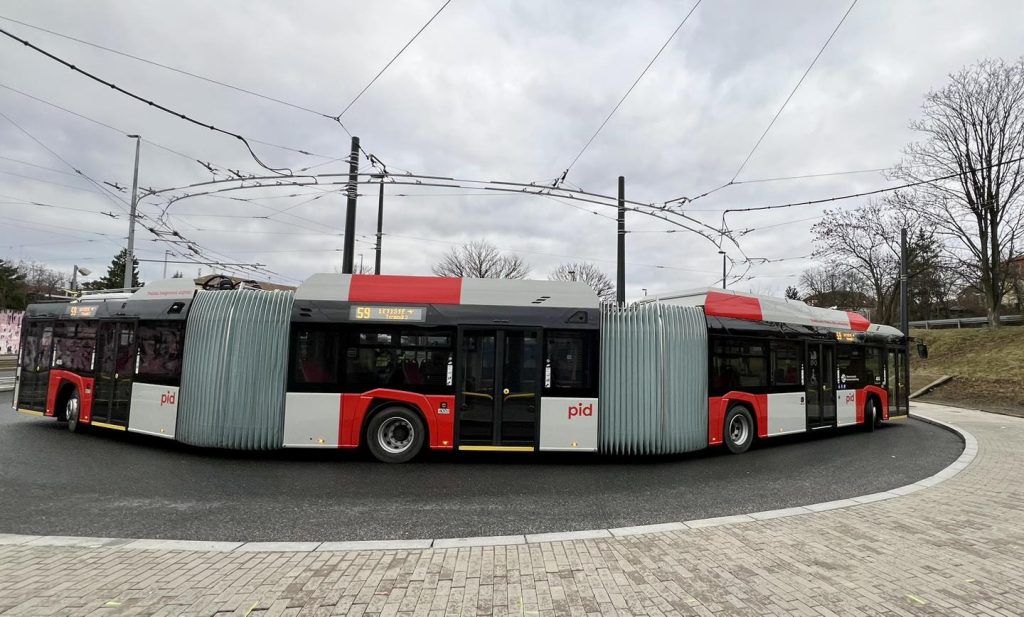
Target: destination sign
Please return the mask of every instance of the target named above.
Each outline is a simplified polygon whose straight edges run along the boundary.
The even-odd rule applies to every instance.
[[[73,318],[86,318],[95,316],[97,306],[79,306],[73,305],[69,307],[69,316]]]
[[[415,322],[424,322],[426,317],[426,311],[424,307],[382,306],[352,306],[350,309],[350,319],[360,321],[392,321]]]

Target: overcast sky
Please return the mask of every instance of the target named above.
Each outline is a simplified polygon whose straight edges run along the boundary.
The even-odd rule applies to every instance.
[[[454,0],[341,119],[389,168],[460,178],[530,182],[559,177],[688,11],[690,2],[513,2]],[[840,19],[850,2],[705,0],[567,176],[569,184],[613,196],[619,174],[625,176],[627,197],[649,203],[699,194],[730,179]],[[1,15],[330,114],[339,113],[443,2],[101,2],[79,3],[34,0],[0,4]],[[928,2],[860,0],[737,180],[747,180],[887,167],[897,162],[926,91],[943,86],[947,74],[984,57],[1017,58],[1024,42],[1024,4],[1015,1]],[[6,38],[0,42],[0,111],[94,180],[130,186],[135,133],[184,157],[143,142],[139,185],[164,189],[212,179],[193,158],[252,173],[260,171],[239,141],[183,122],[118,94]],[[452,245],[481,238],[521,255],[531,265],[531,278],[543,278],[563,260],[593,260],[614,278],[615,210],[594,206],[574,208],[544,198],[439,188],[387,186],[383,272],[424,275]],[[68,271],[76,263],[101,273],[124,243],[128,220],[123,210],[12,124],[0,120],[0,258],[37,260]],[[319,157],[254,143],[257,154],[271,166],[297,169],[347,155],[350,137],[329,119],[77,43],[1,19],[1,27],[112,82],[208,123],[265,142],[305,150]],[[312,189],[274,188],[227,193],[251,202],[207,197],[184,200],[169,208],[169,224],[202,247],[238,262],[261,263],[293,283],[315,272],[340,271],[345,198],[333,192],[278,215],[320,193]],[[722,265],[717,246],[689,233],[657,233],[671,224],[629,212],[627,241],[627,296],[717,284]],[[692,215],[718,227],[722,209],[808,200],[889,186],[881,173],[732,185],[686,207]],[[813,249],[810,230],[821,208],[797,208],[729,218],[732,228],[766,227],[738,239],[746,256],[773,259],[806,257]],[[811,262],[804,258],[755,265],[736,288],[780,295]],[[357,257],[372,265],[376,218],[376,188],[360,190]],[[136,243],[139,258],[162,261],[166,247],[140,228]],[[117,128],[117,132],[15,92],[11,88]],[[160,278],[163,263],[144,262],[143,280]],[[149,198],[141,211],[154,218],[163,209],[159,199]],[[337,161],[316,170],[341,174],[348,166]],[[198,267],[171,264],[192,276]],[[730,259],[742,259],[727,242]],[[65,209],[25,204],[25,199]]]

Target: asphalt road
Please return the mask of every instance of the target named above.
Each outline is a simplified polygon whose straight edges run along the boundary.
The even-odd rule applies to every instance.
[[[11,393],[0,393],[0,533],[242,541],[319,541],[497,535],[603,528],[676,521],[796,506],[888,490],[927,477],[954,461],[963,449],[959,438],[943,429],[915,420],[899,421],[869,434],[850,430],[773,440],[740,456],[705,451],[681,457],[632,460],[584,455],[547,455],[431,454],[408,465],[383,465],[358,452],[321,451],[233,452],[199,450],[164,440],[95,429],[86,435],[74,435],[53,419],[27,416],[11,411]]]

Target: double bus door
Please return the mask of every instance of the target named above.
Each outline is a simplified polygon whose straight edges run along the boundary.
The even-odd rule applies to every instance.
[[[899,348],[895,349],[889,348],[887,352],[886,379],[888,396],[889,416],[904,416],[908,414],[909,393],[906,378],[906,368],[907,357],[905,349]]]
[[[16,404],[18,408],[41,412],[45,412],[46,407],[51,363],[53,356],[53,343],[54,321],[44,321],[26,320],[19,359]]]
[[[125,321],[104,321],[99,325],[95,350],[94,393],[91,417],[92,424],[104,424],[116,427],[127,427],[133,379],[136,371],[136,344],[135,337],[136,323]]]
[[[540,330],[535,329],[466,329],[460,331],[457,430],[459,449],[532,450],[536,447],[542,379],[542,359]]]
[[[806,361],[805,376],[807,428],[811,429],[836,425],[836,379],[835,346],[830,343],[808,342],[805,355]]]

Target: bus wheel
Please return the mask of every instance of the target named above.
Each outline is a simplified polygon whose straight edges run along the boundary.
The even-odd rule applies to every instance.
[[[81,432],[84,427],[80,421],[80,397],[77,389],[73,389],[69,395],[65,404],[64,417],[66,419],[68,430],[74,433]]]
[[[864,431],[869,433],[878,427],[880,422],[882,422],[882,414],[879,410],[879,403],[875,402],[873,397],[867,397],[867,401],[864,405]]]
[[[724,440],[731,453],[740,454],[748,450],[753,441],[754,435],[754,422],[750,411],[742,405],[736,405],[727,412],[724,424]]]
[[[374,415],[368,424],[366,432],[366,440],[371,453],[380,461],[391,463],[402,463],[410,460],[418,454],[425,440],[425,429],[422,421],[416,413],[404,407],[388,407]]]

